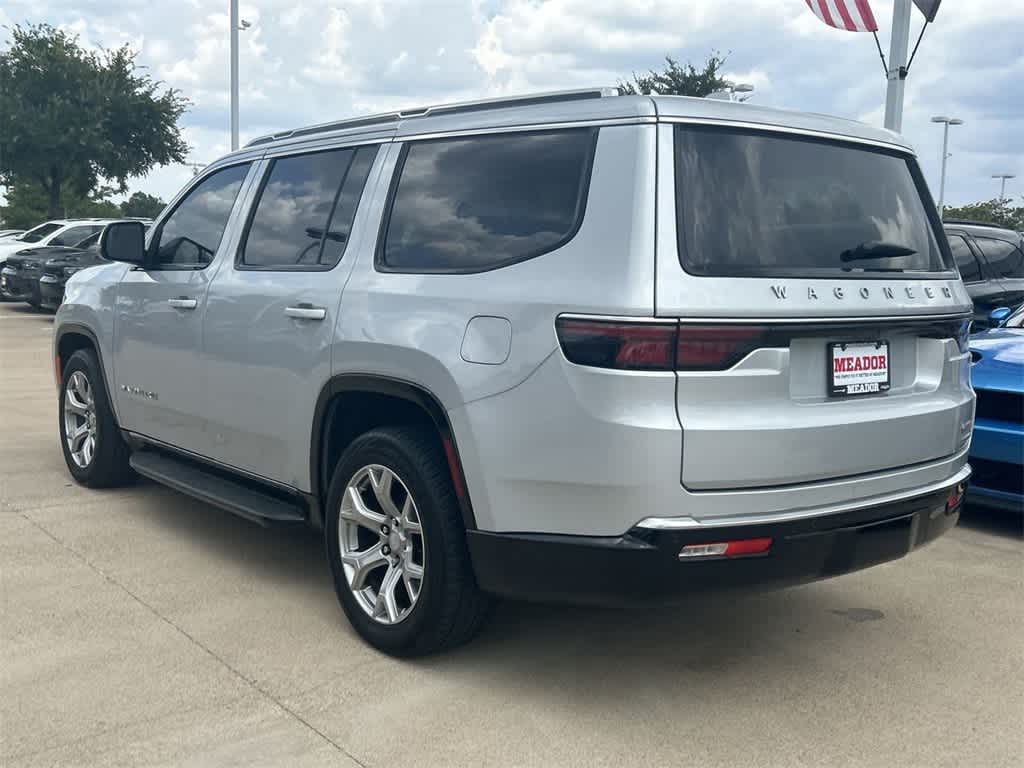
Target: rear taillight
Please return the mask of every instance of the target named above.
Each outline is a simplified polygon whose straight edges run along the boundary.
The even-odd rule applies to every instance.
[[[760,326],[729,326],[695,325],[682,324],[679,328],[679,336],[677,345],[676,364],[678,370],[723,370],[732,366],[758,347],[766,334],[767,329]]]
[[[565,356],[571,362],[587,366],[625,370],[663,371],[678,370],[725,370],[766,342],[767,330],[764,326],[705,325],[651,322],[616,321],[561,317],[556,324],[558,337]]]
[[[556,325],[558,337],[565,356],[571,362],[587,366],[625,370],[666,371],[673,369],[677,331],[677,323],[615,322],[611,321],[558,318]]]

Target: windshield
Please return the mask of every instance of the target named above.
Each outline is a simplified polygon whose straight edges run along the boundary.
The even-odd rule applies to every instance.
[[[28,231],[16,238],[18,241],[32,243],[37,242],[60,228],[60,225],[53,223],[44,223]]]
[[[744,130],[705,126],[678,126],[675,143],[678,239],[682,266],[693,274],[711,276],[839,276],[881,272],[945,272],[949,268],[919,191],[922,183],[910,159],[896,153],[844,143]]]

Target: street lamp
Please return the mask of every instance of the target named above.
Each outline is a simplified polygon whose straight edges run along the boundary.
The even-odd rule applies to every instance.
[[[1000,201],[1005,201],[1005,189],[1007,180],[1016,178],[1015,174],[992,174],[992,179],[1001,179],[1001,188],[999,197]]]
[[[935,116],[930,119],[935,123],[944,123],[943,144],[938,209],[941,221],[943,216],[944,208],[944,192],[947,158],[950,156],[948,152],[948,141],[949,127],[952,125],[962,125],[963,121],[959,119],[945,116]]]
[[[229,15],[230,31],[230,77],[231,147],[232,151],[237,150],[239,145],[239,76],[238,31],[247,29],[252,25],[246,20],[239,21],[238,14],[238,0],[230,0],[230,11]]]

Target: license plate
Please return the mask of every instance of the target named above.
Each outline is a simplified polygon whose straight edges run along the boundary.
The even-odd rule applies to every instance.
[[[887,341],[875,341],[871,342],[834,342],[829,344],[828,367],[829,396],[846,396],[881,393],[890,389],[890,368],[889,345]]]

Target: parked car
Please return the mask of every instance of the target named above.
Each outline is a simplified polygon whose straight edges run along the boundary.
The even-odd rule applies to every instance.
[[[971,448],[970,461],[975,473],[967,496],[971,504],[999,507],[1024,514],[1024,304],[1015,311],[1003,307],[992,312],[992,329],[971,336],[972,380],[977,396],[975,429]]]
[[[4,229],[0,231],[0,241],[2,241],[15,237],[24,233],[24,230],[14,229]]]
[[[975,329],[980,330],[988,327],[991,312],[996,308],[1014,306],[1024,302],[1024,236],[1013,230],[982,223],[963,220],[945,220],[944,228],[959,271],[973,302]]]
[[[12,239],[0,241],[0,300],[11,301],[27,301],[33,298],[31,290],[22,285],[18,288],[8,284],[13,275],[5,270],[10,257],[31,255],[33,249],[49,246],[56,247],[72,247],[91,235],[100,231],[111,220],[99,219],[74,219],[72,220],[56,220],[44,223]]]
[[[967,346],[971,307],[913,152],[897,134],[842,120],[706,99],[618,96],[595,90],[429,108],[316,126],[259,139],[205,168],[162,213],[145,239],[140,223],[111,223],[100,240],[106,263],[69,277],[54,332],[60,444],[71,476],[90,488],[125,483],[133,471],[260,523],[306,523],[325,530],[329,565],[344,613],[365,641],[392,654],[425,654],[469,639],[484,622],[491,594],[553,601],[631,603],[710,589],[783,586],[841,574],[900,557],[955,526],[961,504],[974,405]]]
[[[38,289],[41,308],[56,310],[63,300],[66,281],[72,275],[91,266],[108,262],[101,257],[99,243],[101,233],[96,233],[72,249],[66,249],[45,261],[38,279]],[[151,222],[139,219],[147,230]]]

